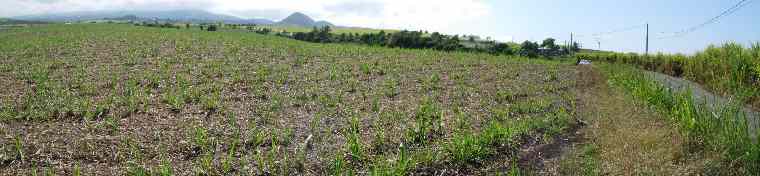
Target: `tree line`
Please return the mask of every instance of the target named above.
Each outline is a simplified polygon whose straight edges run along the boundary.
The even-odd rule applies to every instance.
[[[529,41],[525,41],[520,45],[513,43],[502,43],[491,40],[482,41],[476,40],[472,36],[465,40],[460,39],[460,35],[446,35],[438,32],[416,31],[403,30],[398,32],[388,33],[382,30],[375,33],[346,33],[336,34],[332,33],[330,25],[321,27],[313,27],[311,31],[307,32],[296,32],[290,33],[285,31],[276,33],[277,36],[281,36],[303,41],[318,43],[354,43],[375,46],[381,46],[395,48],[430,49],[445,51],[453,51],[476,52],[488,53],[496,55],[519,55],[527,57],[537,57],[542,56],[546,57],[559,56],[568,54],[572,51],[579,51],[579,46],[576,42],[571,46],[563,46],[555,44],[555,39],[549,38],[545,40],[540,44]],[[262,34],[268,34],[272,32],[269,28],[261,28],[253,31]]]
[[[252,30],[257,26],[254,24],[235,24],[213,23],[203,23],[196,25],[203,31],[216,31],[223,27],[234,29],[238,29],[245,26],[248,30]],[[189,23],[182,23],[178,24],[170,22],[163,22],[155,21],[151,22],[144,21],[140,22],[131,22],[136,26],[154,27],[161,28],[171,28],[180,29],[183,27],[189,29],[193,26]],[[269,31],[265,32],[268,33]],[[268,30],[270,29],[265,29]]]
[[[255,25],[244,25],[226,24],[229,28],[236,29],[243,27],[252,32],[268,35],[273,33],[278,36],[290,38],[297,40],[318,43],[353,43],[374,46],[380,46],[394,48],[427,49],[431,49],[443,51],[455,51],[487,53],[495,55],[517,55],[534,58],[537,57],[551,57],[567,55],[580,50],[580,46],[577,42],[570,45],[561,45],[555,44],[556,40],[552,38],[548,38],[539,43],[525,40],[522,44],[497,42],[493,40],[476,40],[474,36],[445,35],[438,32],[416,31],[403,30],[396,32],[386,32],[382,30],[375,33],[345,33],[337,34],[333,33],[330,26],[314,27],[308,32],[286,32],[288,31],[275,32],[268,28],[259,28]],[[152,23],[142,22],[134,25],[151,27],[172,28],[179,28],[181,27],[170,23],[160,23],[156,22]],[[197,26],[204,31],[217,31],[223,24],[201,24]],[[185,24],[185,28],[191,28],[190,24]],[[460,38],[467,38],[463,40]]]

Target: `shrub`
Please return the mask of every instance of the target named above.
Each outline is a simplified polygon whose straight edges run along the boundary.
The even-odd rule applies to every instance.
[[[539,46],[537,43],[529,41],[526,41],[521,44],[520,56],[529,57],[534,58],[538,56],[539,50]]]

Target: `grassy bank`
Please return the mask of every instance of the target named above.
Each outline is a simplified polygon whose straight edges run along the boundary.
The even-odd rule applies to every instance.
[[[676,54],[675,55],[663,54],[658,54],[647,57],[635,54],[613,53],[580,53],[575,56],[579,59],[583,59],[595,61],[603,61],[615,63],[621,63],[633,65],[639,68],[664,73],[672,76],[684,78],[699,83],[714,92],[725,96],[729,95],[739,98],[744,99],[745,103],[751,104],[755,107],[760,107],[760,43],[753,44],[749,47],[745,47],[739,44],[733,43],[727,43],[720,46],[710,46],[703,51],[694,54],[689,56]]]
[[[682,134],[687,139],[690,152],[697,152],[704,150],[720,153],[723,157],[723,162],[714,164],[714,168],[707,168],[707,174],[747,175],[760,173],[760,143],[753,139],[748,129],[747,119],[742,110],[743,103],[739,102],[718,106],[714,109],[707,108],[705,102],[695,102],[690,92],[674,92],[660,84],[640,71],[630,66],[614,64],[602,64],[611,84],[625,89],[634,97],[650,105],[655,109],[668,117],[678,128]]]

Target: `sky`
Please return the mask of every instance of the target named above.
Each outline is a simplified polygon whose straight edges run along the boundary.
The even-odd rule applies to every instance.
[[[711,44],[721,44],[727,42],[736,42],[746,45],[760,40],[760,3],[755,0],[747,0],[747,5],[735,12],[696,30],[677,37],[662,38],[705,22],[733,6],[742,0],[551,0],[348,0],[0,0],[0,17],[9,17],[36,14],[81,11],[120,10],[157,10],[196,9],[246,18],[262,18],[279,20],[294,12],[302,12],[318,20],[326,20],[338,25],[390,29],[403,29],[437,31],[449,34],[469,34],[490,37],[499,41],[521,42],[526,40],[539,41],[549,37],[555,38],[559,42],[569,41],[571,32],[575,34],[574,39],[587,48],[626,52],[644,52],[646,35],[644,24],[649,24],[650,44],[650,52],[681,53],[690,54],[705,48]],[[629,28],[625,31],[593,36],[594,35]]]

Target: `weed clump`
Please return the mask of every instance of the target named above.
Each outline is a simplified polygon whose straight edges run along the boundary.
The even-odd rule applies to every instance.
[[[432,99],[426,98],[428,99],[423,100],[420,106],[414,116],[415,123],[413,129],[407,132],[407,139],[412,143],[425,143],[429,138],[433,137],[441,132],[441,120],[443,112],[438,105],[434,103]]]

